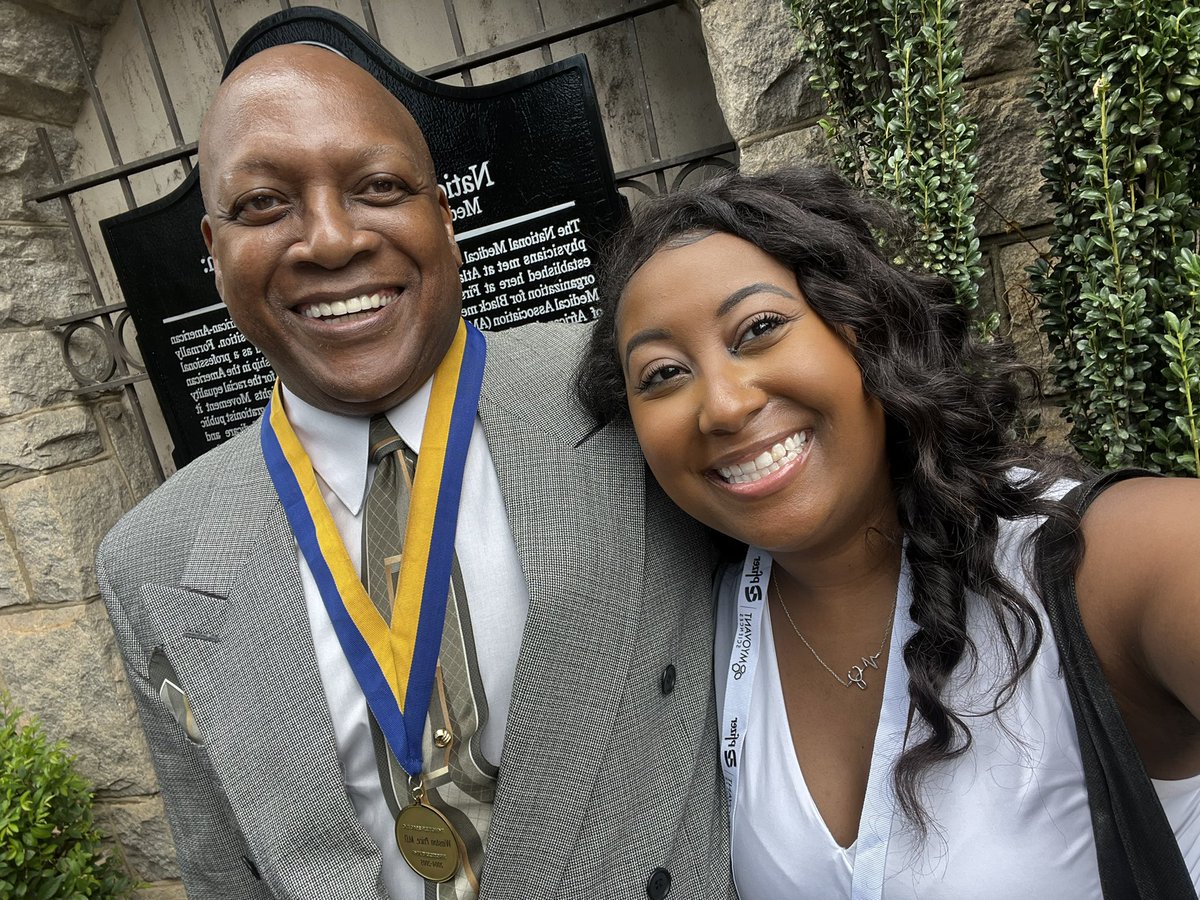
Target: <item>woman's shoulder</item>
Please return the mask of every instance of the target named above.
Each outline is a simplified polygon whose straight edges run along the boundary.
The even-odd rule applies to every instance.
[[[1176,478],[1135,478],[1112,485],[1095,500],[1081,520],[1084,554],[1076,576],[1076,589],[1083,623],[1152,775],[1175,777],[1200,771],[1200,657],[1195,651],[1200,639],[1200,480]],[[1175,736],[1169,748],[1159,747],[1159,739],[1170,731]]]

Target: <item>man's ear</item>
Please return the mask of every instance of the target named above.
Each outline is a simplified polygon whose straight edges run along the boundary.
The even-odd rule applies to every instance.
[[[442,186],[438,184],[438,202],[441,212],[447,236],[451,246],[456,262],[456,268],[462,268],[462,257],[460,249],[456,242],[453,225],[453,215],[450,208],[447,194]]]
[[[209,217],[206,213],[202,218],[201,223],[201,232],[212,263],[216,289],[223,299],[223,282],[220,265],[213,253],[213,233]]]

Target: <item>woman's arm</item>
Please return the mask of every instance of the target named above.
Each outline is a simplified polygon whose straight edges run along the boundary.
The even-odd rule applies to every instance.
[[[1099,496],[1083,518],[1085,552],[1076,580],[1082,618],[1123,714],[1151,776],[1172,780],[1200,773],[1200,479],[1163,479],[1143,478],[1117,483]]]

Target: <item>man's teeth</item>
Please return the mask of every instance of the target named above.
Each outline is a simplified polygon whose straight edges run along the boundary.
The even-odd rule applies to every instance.
[[[340,300],[329,303],[322,302],[308,305],[303,310],[303,316],[310,318],[319,318],[336,317],[379,308],[389,305],[396,298],[393,293],[381,293],[377,292],[367,295],[360,295],[344,301]]]
[[[723,480],[733,484],[738,484],[754,482],[778,470],[799,456],[806,445],[808,438],[808,432],[802,432],[791,436],[781,443],[776,443],[770,450],[764,451],[757,457],[750,461],[717,469]]]

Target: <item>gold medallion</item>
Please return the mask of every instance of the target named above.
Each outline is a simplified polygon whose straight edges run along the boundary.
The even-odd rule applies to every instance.
[[[403,809],[397,817],[395,829],[396,839],[401,854],[413,870],[424,879],[434,882],[445,882],[454,877],[459,865],[459,839],[450,822],[441,812],[421,802],[417,802]]]

